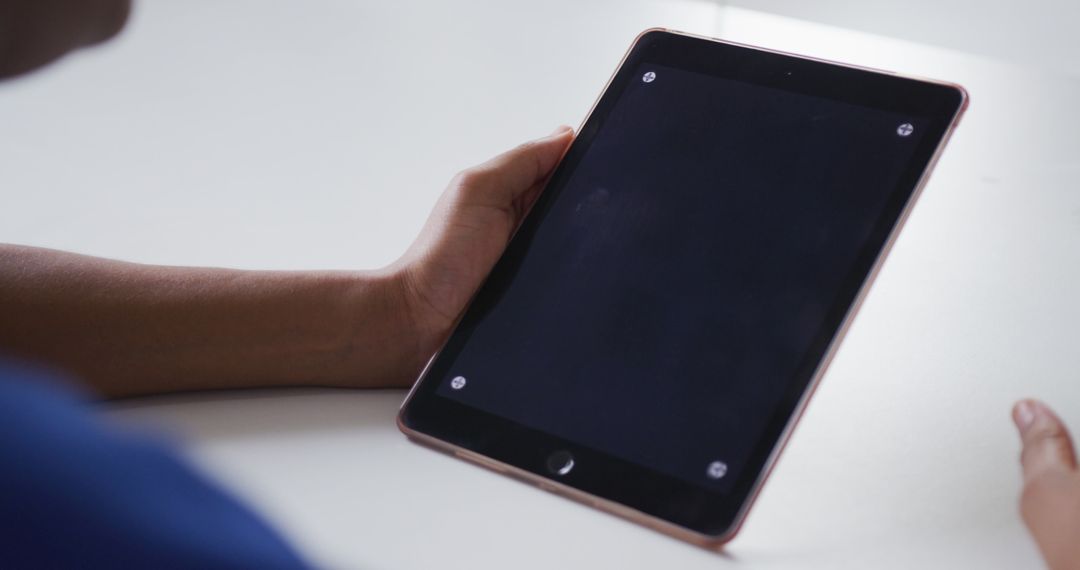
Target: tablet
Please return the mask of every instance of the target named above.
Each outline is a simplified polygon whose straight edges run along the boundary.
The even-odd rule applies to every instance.
[[[966,92],[959,86],[656,29],[637,37],[533,207],[441,350],[432,358],[401,409],[398,425],[410,438],[700,545],[719,545],[734,536],[784,444],[967,102]]]

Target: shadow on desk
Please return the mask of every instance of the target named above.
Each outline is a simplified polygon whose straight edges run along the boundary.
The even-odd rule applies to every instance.
[[[405,390],[295,389],[226,391],[138,398],[101,404],[107,416],[121,424],[179,435],[184,439],[209,440],[276,438],[292,435],[322,433],[329,434],[362,431],[380,432],[384,430],[396,432],[395,416],[405,395]]]

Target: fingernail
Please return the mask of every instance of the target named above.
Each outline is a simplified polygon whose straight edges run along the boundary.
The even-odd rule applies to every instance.
[[[1037,408],[1033,402],[1028,400],[1025,400],[1018,403],[1016,407],[1016,412],[1014,418],[1018,429],[1022,432],[1026,431],[1035,420],[1037,412]]]
[[[565,133],[573,130],[572,128],[566,125],[560,125],[546,138],[551,138]]]

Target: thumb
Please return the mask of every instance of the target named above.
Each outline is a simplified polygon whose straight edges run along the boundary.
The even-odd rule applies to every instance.
[[[1077,478],[1075,452],[1067,430],[1061,421],[1046,405],[1034,400],[1022,400],[1014,406],[1012,415],[1021,435],[1023,446],[1021,458],[1025,485],[1021,497],[1021,514],[1049,567],[1056,570],[1077,568],[1080,557],[1080,543],[1075,542],[1079,527],[1080,482]]]
[[[548,176],[558,162],[572,137],[573,129],[562,125],[549,136],[525,143],[484,163],[465,170],[457,177],[456,184],[462,192],[459,197],[469,206],[480,206],[507,209],[520,197]]]
[[[1014,405],[1013,418],[1020,432],[1023,445],[1021,460],[1025,485],[1043,476],[1055,473],[1066,473],[1074,471],[1077,467],[1074,449],[1069,433],[1058,417],[1044,404],[1035,400],[1023,400]]]

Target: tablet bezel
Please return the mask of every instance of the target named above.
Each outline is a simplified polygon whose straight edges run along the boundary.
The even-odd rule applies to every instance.
[[[701,545],[719,545],[733,537],[822,375],[941,151],[967,104],[967,93],[958,85],[921,79],[654,28],[639,34],[580,128],[578,134],[499,262],[466,310],[445,345],[432,358],[402,406],[398,419],[399,428],[411,438]],[[918,117],[925,132],[856,263],[783,398],[729,493],[719,493],[437,395],[438,379],[444,377],[451,356],[460,350],[512,267],[513,259],[527,244],[627,85],[638,78],[630,76],[644,62],[662,65]],[[553,451],[571,451],[577,466],[564,475],[551,473],[545,462]]]

